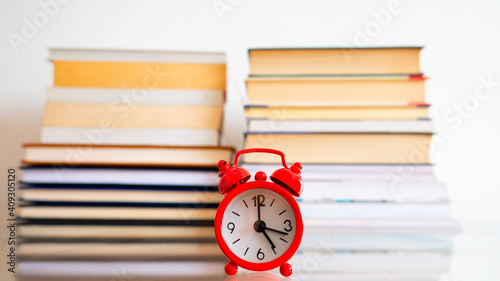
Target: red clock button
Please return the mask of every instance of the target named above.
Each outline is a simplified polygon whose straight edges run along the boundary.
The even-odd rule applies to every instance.
[[[225,271],[228,275],[232,276],[236,274],[238,270],[238,266],[231,262],[228,262],[225,267]]]
[[[267,177],[268,176],[264,173],[266,172],[260,171],[256,173],[255,176],[255,180],[260,181],[266,181]]]
[[[284,277],[288,277],[291,276],[293,270],[291,265],[288,263],[286,263],[281,266],[280,267],[280,272]]]

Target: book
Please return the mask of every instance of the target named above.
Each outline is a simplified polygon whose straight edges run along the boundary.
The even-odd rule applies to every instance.
[[[318,251],[314,250],[304,251],[299,250],[299,253],[292,257],[289,264],[293,264],[295,272],[321,272],[325,273],[342,272],[346,273],[351,272],[362,272],[366,273],[373,272],[433,272],[448,272],[451,261],[451,253],[426,251],[416,252],[395,251],[395,252],[388,251],[380,252],[375,251],[371,252],[341,251],[328,250]],[[315,260],[315,270],[311,270],[307,260]],[[297,274],[297,277],[301,275]]]
[[[355,251],[429,251],[450,252],[452,249],[452,237],[445,235],[395,235],[351,234],[346,235],[336,234],[322,234],[308,233],[307,229],[302,240],[300,249],[305,250],[321,250],[325,248],[334,250]]]
[[[288,49],[284,48],[280,49],[273,48],[263,49],[249,49],[250,75],[330,75],[339,74],[343,75],[362,74],[420,74],[419,61],[419,53],[423,47],[372,47],[370,48],[292,48]]]
[[[460,223],[450,219],[374,219],[328,219],[308,218],[303,220],[307,227],[308,233],[324,234],[328,235],[337,234],[350,234],[357,235],[361,234],[386,235],[392,235],[396,234],[401,235],[455,235],[460,233]]]
[[[267,134],[247,133],[245,139],[245,148],[263,147],[279,149],[286,155],[288,161],[315,164],[326,164],[330,163],[345,164],[429,164],[429,146],[432,135],[428,134],[314,134]],[[266,154],[243,155],[244,163],[279,163],[279,158]]]
[[[380,180],[378,181],[365,179],[367,180],[346,180],[332,181],[304,180],[303,182],[305,187],[303,192],[298,200],[305,202],[327,202],[331,201],[344,202],[364,202],[368,201],[375,202],[446,202],[450,199],[446,184],[435,181],[429,181],[413,181],[409,180],[394,183]]]
[[[402,181],[420,179],[431,180],[435,180],[435,176],[433,172],[433,166],[429,164],[378,164],[374,165],[360,164],[303,164],[302,177],[303,181],[318,180],[326,180],[335,181],[351,179],[352,180],[374,180],[390,182],[396,180],[396,183]],[[282,167],[282,164],[248,163],[244,163],[240,165],[254,175],[257,171],[264,171],[269,174]]]
[[[168,204],[156,204],[155,207],[114,207],[105,206],[101,207],[97,206],[75,206],[27,205],[19,208],[19,217],[26,219],[64,219],[69,220],[73,219],[104,220],[104,219],[115,220],[184,220],[188,221],[200,220],[213,221],[216,209],[212,208],[197,208],[167,207]],[[304,219],[449,219],[451,215],[450,207],[448,203],[432,203],[428,204],[418,203],[357,203],[345,202],[309,203],[299,202]]]
[[[388,106],[302,106],[297,104],[293,106],[271,106],[251,105],[245,105],[244,111],[246,118],[267,119],[290,120],[303,119],[301,120],[322,119],[335,119],[339,120],[360,119],[372,119],[376,120],[391,119],[397,119],[412,120],[422,118],[428,118],[428,105]]]
[[[438,280],[443,276],[443,272],[421,272],[415,273],[397,272],[367,273],[359,272],[355,273],[351,272],[344,273],[338,272],[328,273],[308,272],[306,276],[308,281],[319,281],[332,279],[338,281],[395,281],[433,281]],[[240,274],[236,274],[236,278],[247,278],[244,280],[259,280],[280,281],[281,279],[279,271],[263,272],[248,272],[243,268]],[[157,279],[175,281],[173,280],[190,281],[199,279],[199,274],[194,274],[191,276],[180,276],[170,277],[164,274],[165,277],[154,277],[146,279],[142,276],[139,277],[141,281],[159,281]],[[41,275],[44,277],[17,277],[18,281],[53,281],[55,277],[51,276]],[[207,275],[203,276],[203,280],[208,281],[218,281],[225,278],[225,275],[219,274],[221,276],[215,276]],[[76,281],[94,281],[96,280],[88,277],[76,277],[72,276],[67,280]],[[125,273],[122,268],[122,273],[119,273],[120,278],[125,278],[134,280],[139,276]],[[114,274],[112,278],[116,278],[118,270],[110,269]],[[56,264],[43,264],[49,266],[60,266]],[[128,263],[124,267],[130,266]],[[219,266],[224,266],[224,263]],[[107,274],[103,277],[106,278]]]
[[[86,258],[90,258],[94,260],[102,259],[119,260],[149,260],[153,259],[162,260],[173,260],[177,259],[190,260],[202,259],[219,260],[224,260],[225,258],[217,243],[213,242],[171,242],[157,243],[153,242],[149,243],[119,242],[26,242],[19,246],[18,253],[19,257],[24,260],[35,259],[41,259],[48,260],[53,259],[66,260]]]
[[[176,105],[189,106],[223,106],[225,99],[225,92],[221,90],[185,89],[134,89],[112,88],[89,88],[67,87],[47,87],[47,102],[66,103],[97,104],[121,105],[121,104],[134,106],[141,105],[168,105],[172,106]]]
[[[120,145],[156,145],[179,146],[218,146],[220,142],[220,133],[219,129],[194,129],[172,128],[145,128],[141,127],[135,128],[118,128],[104,129],[97,127],[62,127],[44,126],[41,130],[41,143],[54,144],[97,144]]]
[[[113,241],[124,240],[128,241],[133,240],[141,240],[148,239],[174,241],[215,240],[215,236],[213,226],[193,226],[171,225],[114,225],[97,225],[59,224],[20,224],[18,230],[18,235],[25,240],[47,239],[51,240],[55,240],[59,239],[64,240],[76,239],[88,241],[99,240],[111,240]]]
[[[20,191],[20,197],[22,201],[39,202],[70,202],[95,203],[99,202],[104,203],[166,203],[189,204],[219,204],[222,198],[219,192],[209,191],[190,191],[168,190],[153,190],[119,189],[87,189],[83,188],[79,189],[45,188],[22,188]]]
[[[65,165],[49,165],[47,166],[26,166],[22,167],[23,175],[22,179],[24,183],[33,184],[44,184],[53,187],[56,185],[94,185],[98,184],[105,185],[115,185],[128,186],[132,185],[151,186],[179,186],[183,187],[204,186],[218,186],[218,172],[215,168],[209,169],[181,169],[173,167],[168,168],[154,167],[114,167],[80,166],[76,167]]]
[[[434,130],[433,122],[429,119],[403,120],[365,120],[361,119],[355,120],[339,120],[335,119],[301,120],[262,119],[249,118],[248,122],[247,131],[254,133],[264,132],[275,133],[425,133],[432,134]]]
[[[229,147],[214,147],[164,146],[100,145],[47,144],[34,143],[23,145],[24,151],[23,163],[31,165],[97,165],[120,166],[165,166],[188,167],[215,167],[220,159],[230,159],[233,149]]]
[[[101,104],[66,103],[59,102],[46,102],[42,125],[50,127],[86,127],[103,128],[102,131],[108,131],[114,128],[167,128],[190,129],[209,129],[220,130],[221,126],[223,110],[223,106],[186,106],[134,105],[133,110],[130,106],[124,105]]]
[[[356,253],[329,251],[314,251],[300,252],[289,261],[294,267],[294,273],[296,277],[301,279],[323,273],[334,274],[351,274],[362,273],[379,277],[381,273],[398,276],[398,274],[424,274],[443,272],[448,270],[451,260],[451,254],[423,252],[411,253],[404,252],[400,253],[395,252],[381,253]],[[24,261],[19,263],[20,277],[74,277],[74,276],[99,278],[103,279],[116,277],[116,272],[123,272],[123,268],[127,269],[121,277],[125,278],[145,280],[145,278],[180,278],[184,277],[199,278],[208,278],[218,276],[219,280],[226,277],[223,270],[226,262],[206,261],[158,261],[154,262],[146,261],[117,261],[113,262],[87,261]],[[314,271],[309,266],[307,260],[317,261]],[[279,274],[279,269],[269,271],[275,274]],[[389,276],[390,280],[416,280],[414,279],[393,279]],[[249,272],[242,268],[241,273]],[[329,280],[329,278],[317,279],[320,280]],[[363,278],[353,280],[367,280]],[[375,280],[387,280],[383,278]]]
[[[226,63],[226,58],[225,53],[220,52],[186,51],[144,50],[109,49],[68,48],[50,48],[49,60],[54,61],[106,61],[119,62],[123,61],[132,62],[164,62],[179,63],[224,64]]]
[[[69,206],[46,206],[28,205],[19,207],[18,217],[25,219],[33,219],[86,220],[149,220],[166,221],[170,220],[177,221],[213,221],[215,217],[216,208],[188,208],[187,206],[183,208],[171,207],[113,207],[105,206],[101,207]]]
[[[135,89],[139,88],[156,89],[191,89],[226,90],[226,78],[225,53],[166,51],[142,51],[108,50],[60,49],[50,49],[50,59],[54,65],[54,86],[71,87],[112,88],[124,88]]]
[[[320,202],[314,203],[298,202],[304,219],[451,219],[450,203],[390,203],[386,202],[382,203],[376,202],[372,203],[358,202]]]
[[[24,261],[19,263],[19,272],[18,277],[23,278],[47,278],[52,281],[56,278],[68,278],[72,280],[75,278],[92,278],[100,280],[120,279],[145,280],[148,278],[158,279],[173,278],[177,280],[184,278],[196,278],[200,279],[213,278],[211,280],[225,278],[225,274],[223,269],[226,262],[218,261],[173,261],[153,262],[141,261],[143,262],[126,261],[105,262],[93,261]]]
[[[127,241],[136,240],[192,241],[196,240],[215,240],[213,226],[199,226],[167,225],[163,224],[157,225],[145,223],[138,225],[129,224],[125,220],[119,224],[74,224],[70,223],[58,224],[49,223],[43,224],[19,224],[18,235],[25,240],[39,240],[43,239],[50,240],[79,240],[92,241],[97,240],[116,241],[123,240]],[[448,237],[459,232],[459,224],[451,220],[393,220],[341,219],[337,220],[307,219],[307,227],[305,231],[305,236],[312,236],[319,235],[324,238],[349,235],[347,237],[368,235],[383,236],[405,235],[401,239],[408,236],[412,237],[416,235],[433,239],[433,237]]]
[[[285,106],[300,103],[304,105],[328,105],[332,106],[347,105],[364,105],[368,106],[379,105],[405,105],[411,103],[425,103],[425,78],[421,76],[399,75],[385,76],[359,75],[357,76],[292,76],[249,77],[246,81],[248,100],[248,104],[275,105]]]

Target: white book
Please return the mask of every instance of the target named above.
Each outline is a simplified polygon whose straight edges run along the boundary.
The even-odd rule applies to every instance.
[[[260,119],[250,119],[248,122],[248,132],[279,133],[337,133],[341,132],[348,133],[433,133],[434,127],[432,121],[427,119],[417,120],[282,120]]]
[[[392,235],[396,234],[403,235],[453,235],[461,233],[461,223],[450,219],[320,219],[316,218],[312,219],[306,218],[303,223],[307,226],[306,230],[310,233],[331,235],[336,234],[350,234],[355,235],[359,234],[382,235]]]
[[[51,167],[37,167],[33,166],[24,168],[22,180],[26,183],[43,183],[66,184],[104,184],[145,185],[162,185],[185,186],[218,186],[218,171],[206,170],[182,170],[170,169],[126,168],[74,168],[67,166],[59,166],[55,165]]]
[[[304,275],[299,278],[293,278],[293,280],[322,281],[328,280],[343,281],[433,281],[440,280],[441,276],[443,275],[443,271],[429,272],[396,272],[387,272],[383,273],[373,272],[345,272],[347,273],[338,272],[330,273],[316,272]],[[282,279],[276,279],[277,281]]]
[[[292,276],[294,280],[308,280],[318,274],[341,275],[347,278],[352,274],[360,278],[360,274],[366,274],[370,276],[384,276],[381,274],[401,274],[421,276],[426,276],[443,273],[449,270],[451,256],[446,254],[424,253],[368,253],[364,254],[320,253],[297,253],[290,261],[294,268],[294,272]],[[69,261],[20,261],[19,266],[19,277],[24,278],[30,277],[45,278],[73,278],[77,277],[98,278],[105,280],[119,277],[124,279],[137,280],[148,278],[201,278],[205,280],[209,278],[218,278],[223,279],[227,276],[224,272],[225,262],[202,261],[184,262],[162,261],[147,262],[131,261],[121,262],[111,261],[107,262]],[[247,270],[240,268],[238,276],[249,274]],[[276,275],[280,272],[276,269],[269,272]],[[417,279],[400,279],[403,280],[428,280],[416,278]],[[344,279],[348,280],[364,280],[366,279]],[[329,278],[321,280],[333,280]]]
[[[382,180],[389,182],[393,182],[397,183],[415,179],[428,180],[435,180],[432,165],[379,165],[353,164],[349,165],[337,164],[303,164],[302,175],[303,180],[341,180],[345,179]],[[259,171],[263,171],[269,175],[276,170],[282,168],[282,165],[276,164],[255,164],[245,163],[240,166],[254,174]],[[293,163],[288,163],[289,166]]]
[[[311,231],[306,228],[301,244],[300,249],[306,250],[321,250],[327,249],[353,251],[437,251],[448,252],[452,251],[452,245],[451,236],[443,235],[396,235],[350,234],[317,234]]]
[[[225,258],[217,243],[213,242],[204,243],[184,242],[176,242],[160,243],[156,242],[148,243],[124,242],[125,243],[102,242],[98,243],[92,242],[27,242],[20,244],[17,250],[18,256],[24,258],[91,258],[95,259],[102,258],[111,258],[121,260],[139,259],[143,260],[163,258],[178,259],[213,259],[220,260]]]
[[[294,266],[295,273],[294,277],[299,279],[309,273],[328,272],[346,273],[351,272],[391,272],[395,271],[404,272],[445,272],[449,270],[451,259],[450,253],[430,252],[368,252],[364,253],[334,251],[317,251],[313,250],[307,251],[300,251],[288,262]]]
[[[431,202],[441,202],[449,200],[449,194],[445,184],[433,181],[426,182],[424,181],[405,182],[394,184],[384,181],[351,181],[347,180],[341,181],[313,181],[303,180],[304,187],[303,192],[299,200],[306,202],[337,201],[353,200],[356,201],[383,201],[416,202],[420,201]]]
[[[299,202],[300,208],[304,219],[448,219],[452,216],[449,203],[431,203],[427,204],[421,203],[338,203],[334,202],[330,203],[307,203]]]
[[[166,241],[170,240],[181,241],[206,240],[215,240],[215,234],[213,226],[197,226],[165,225],[126,225],[108,224],[104,225],[52,224],[23,224],[18,227],[17,234],[24,239],[79,239],[83,240],[90,239],[101,239],[118,241],[129,240],[145,240],[149,239],[156,240],[160,239]]]
[[[101,104],[110,104],[110,110],[115,109],[120,105],[129,106],[131,110],[138,105],[156,105],[211,106],[223,106],[225,97],[224,91],[220,90],[164,89],[135,89],[91,88],[59,87],[49,87],[47,90],[47,102],[70,103]]]
[[[219,192],[211,191],[194,191],[190,190],[186,191],[172,190],[144,190],[114,189],[87,189],[83,188],[79,189],[45,188],[24,188],[20,190],[20,197],[23,201],[42,202],[74,202],[113,203],[173,203],[178,204],[182,203],[187,204],[219,204],[222,198]]]
[[[220,133],[218,130],[204,129],[186,129],[164,128],[114,128],[104,131],[99,128],[77,127],[60,127],[44,126],[41,130],[41,142],[49,144],[100,144],[123,145],[158,145],[181,146],[215,146],[219,145],[220,139]]]
[[[226,55],[222,52],[209,52],[187,51],[171,51],[149,50],[134,50],[100,49],[51,48],[50,51],[49,59],[53,61],[71,61],[124,62],[146,62],[169,63],[189,63],[212,64],[226,64]]]
[[[108,280],[112,278],[119,280],[140,280],[140,278],[184,278],[188,277],[195,278],[225,278],[224,268],[225,262],[201,261],[179,262],[104,262],[79,261],[23,261],[19,263],[19,277],[56,278],[98,278],[101,280]]]

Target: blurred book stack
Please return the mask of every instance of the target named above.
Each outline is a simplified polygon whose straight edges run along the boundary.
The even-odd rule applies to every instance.
[[[159,276],[175,278],[193,274],[222,276],[224,267],[216,267],[210,272],[201,270],[224,258],[213,238],[213,221],[216,209],[221,198],[217,188],[218,178],[217,162],[221,159],[231,159],[233,148],[219,146],[226,87],[226,58],[224,53],[91,50],[67,49],[51,49],[50,58],[54,65],[54,86],[48,89],[40,143],[24,144],[23,174],[21,194],[22,205],[18,213],[21,223],[18,234],[22,241],[18,249],[20,278],[89,277],[129,281],[131,268],[142,268],[151,261],[160,261],[164,272]]]
[[[250,75],[247,81],[248,102],[245,106],[248,128],[245,137],[245,148],[266,147],[284,151],[288,163],[299,162],[303,164],[304,192],[299,200],[305,224],[305,234],[300,250],[292,262],[298,272],[312,276],[335,273],[346,278],[365,278],[372,276],[405,280],[437,280],[440,274],[448,271],[452,249],[451,235],[459,231],[459,225],[451,219],[449,196],[446,185],[436,180],[429,159],[429,148],[433,132],[433,123],[428,117],[428,106],[425,102],[425,78],[419,68],[420,47],[399,48],[295,49],[249,49]],[[260,170],[270,173],[279,167],[278,159],[265,154],[244,155],[244,165],[252,174]]]

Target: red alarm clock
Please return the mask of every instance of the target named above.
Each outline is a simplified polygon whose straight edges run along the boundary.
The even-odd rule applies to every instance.
[[[235,156],[234,164],[230,167],[225,160],[219,161],[218,166],[220,172],[219,189],[224,198],[219,205],[215,219],[215,236],[222,251],[230,261],[225,267],[225,272],[229,275],[235,275],[239,266],[254,271],[265,271],[280,267],[281,274],[286,277],[292,275],[292,266],[286,262],[297,252],[303,236],[303,220],[298,204],[295,198],[301,195],[303,187],[301,175],[302,164],[296,162],[289,169],[285,160],[285,156],[281,151],[262,148],[253,148],[239,151]],[[270,178],[272,182],[266,181],[267,176],[264,172],[260,171],[255,174],[255,181],[250,181],[251,175],[245,168],[237,167],[239,158],[243,154],[256,152],[276,154],[281,156],[283,167],[273,172]]]

